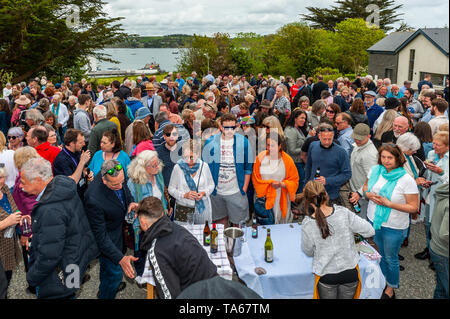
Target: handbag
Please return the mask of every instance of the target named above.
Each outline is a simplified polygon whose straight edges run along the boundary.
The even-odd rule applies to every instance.
[[[263,225],[272,225],[275,223],[273,209],[266,209],[266,197],[261,197],[263,198],[257,198],[254,204],[254,209],[257,221],[258,224]]]

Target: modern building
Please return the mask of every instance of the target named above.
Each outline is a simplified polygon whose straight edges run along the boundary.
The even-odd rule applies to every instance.
[[[430,74],[432,78],[431,81],[436,87],[444,87],[446,79],[449,73],[449,28],[425,28],[412,32],[395,32],[390,34],[378,42],[367,50],[369,54],[369,65],[368,72],[375,77],[382,78],[390,78],[392,82],[401,85],[407,80],[412,81],[412,88],[417,89],[418,82],[424,79],[425,74]]]

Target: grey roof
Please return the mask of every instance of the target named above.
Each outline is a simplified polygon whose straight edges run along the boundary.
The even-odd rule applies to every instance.
[[[429,29],[422,29],[420,30],[424,33],[440,47],[448,54],[449,52],[449,29],[447,28],[431,28]]]
[[[367,51],[372,52],[372,51],[385,52],[392,52],[392,53],[396,52],[399,47],[412,35],[415,33],[413,32],[395,32],[388,35],[368,49]]]
[[[443,53],[448,56],[449,54],[449,28],[423,28],[425,29],[420,29],[415,32],[395,32],[390,34],[378,42],[367,50],[370,53],[381,53],[396,54],[420,34],[424,36]]]

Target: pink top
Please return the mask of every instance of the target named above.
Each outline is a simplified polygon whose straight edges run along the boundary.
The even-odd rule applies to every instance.
[[[139,155],[142,152],[147,150],[151,150],[153,151],[155,150],[152,140],[146,140],[148,141],[143,141],[137,145],[137,146],[134,150],[131,155],[131,157]]]

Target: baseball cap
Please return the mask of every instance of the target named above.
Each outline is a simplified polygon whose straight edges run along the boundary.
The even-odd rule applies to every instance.
[[[370,133],[370,128],[367,124],[361,123],[357,125],[356,125],[353,131],[352,137],[353,139],[362,140],[366,139],[367,137]]]

